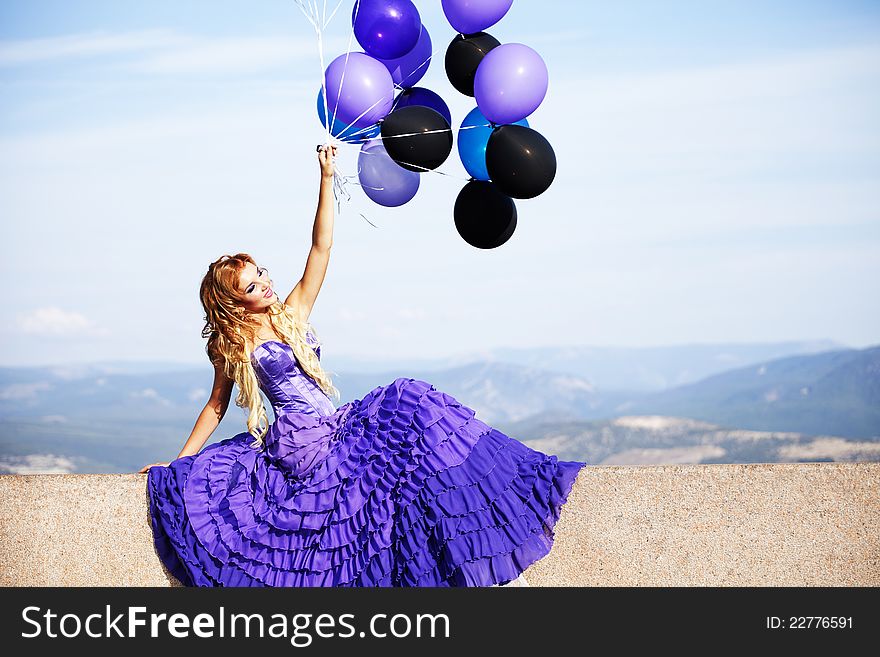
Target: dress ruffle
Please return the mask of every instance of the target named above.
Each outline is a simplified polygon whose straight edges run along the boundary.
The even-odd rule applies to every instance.
[[[584,463],[564,460],[534,450],[477,419],[473,410],[423,380],[400,377],[323,417],[294,412],[279,416],[271,426],[260,451],[249,446],[254,438],[247,432],[205,447],[200,453],[149,469],[148,490],[156,551],[172,575],[188,586],[484,586],[508,583],[551,550],[559,514]]]

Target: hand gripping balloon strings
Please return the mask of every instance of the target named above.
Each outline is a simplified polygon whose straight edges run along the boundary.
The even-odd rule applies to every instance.
[[[333,187],[333,191],[337,206],[337,212],[341,214],[342,208],[342,198],[344,197],[347,203],[351,201],[351,196],[346,186],[352,184],[362,187],[366,187],[359,180],[360,170],[354,175],[344,175],[338,165],[334,166]],[[376,229],[377,225],[370,221],[362,212],[357,213],[368,223]],[[325,147],[319,143],[316,150],[319,152]],[[381,190],[385,187],[367,187],[371,189]]]

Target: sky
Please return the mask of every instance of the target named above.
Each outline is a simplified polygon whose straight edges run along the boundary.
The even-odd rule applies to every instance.
[[[452,206],[467,177],[455,150],[437,173],[423,173],[417,198],[397,209],[381,208],[353,186],[336,217],[330,267],[310,319],[328,352],[365,357],[437,358],[500,347],[639,346],[830,339],[855,348],[880,343],[880,3],[847,1],[595,2],[515,0],[507,16],[487,31],[504,43],[524,43],[539,52],[549,69],[549,92],[528,123],[551,141],[559,167],[553,185],[538,198],[517,201],[518,227],[509,241],[495,250],[474,249],[458,236]],[[319,181],[315,146],[326,138],[314,106],[322,71],[315,33],[293,0],[5,1],[0,6],[0,203],[4,288],[0,365],[38,365],[105,360],[204,362],[198,285],[209,263],[223,253],[248,252],[270,271],[282,295],[301,277],[310,245]],[[448,101],[456,129],[475,101],[456,92],[444,75],[443,53],[454,35],[437,0],[415,0],[436,53],[421,83]],[[345,2],[323,35],[325,65],[349,47],[351,2]],[[357,146],[342,145],[337,166],[345,175],[356,172]]]

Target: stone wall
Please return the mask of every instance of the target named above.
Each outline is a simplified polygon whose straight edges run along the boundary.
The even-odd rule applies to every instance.
[[[697,465],[628,467],[616,466],[589,466],[582,471],[557,526],[555,547],[547,557],[530,567],[525,574],[530,586],[703,586],[827,586],[880,586],[880,463],[809,463],[803,464]],[[164,570],[153,548],[144,474],[110,475],[0,475],[0,586],[179,586]]]

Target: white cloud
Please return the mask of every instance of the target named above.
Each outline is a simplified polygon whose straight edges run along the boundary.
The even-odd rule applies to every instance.
[[[37,382],[36,383],[18,384],[10,384],[0,388],[0,400],[27,400],[36,398],[37,393],[51,389],[52,387],[48,382]]]
[[[207,397],[209,393],[207,389],[203,388],[193,388],[189,393],[187,398],[191,401],[196,401],[203,400]]]
[[[108,331],[97,326],[90,320],[80,313],[72,311],[68,311],[55,307],[43,307],[35,310],[27,314],[19,315],[18,320],[19,329],[24,333],[32,335],[63,337],[84,336],[93,336],[106,335]]]
[[[656,107],[662,102],[666,107],[688,109],[695,99],[704,103],[740,101],[747,98],[758,100],[798,96],[805,91],[837,86],[844,81],[861,79],[865,76],[876,76],[880,70],[880,46],[868,45],[795,50],[776,55],[743,60],[735,62],[640,73],[617,73],[612,76],[592,76],[579,80],[565,80],[562,84],[587,82],[589,86],[600,90],[604,93],[598,96],[592,95],[587,99],[587,106],[608,109],[639,109],[641,102],[647,101]]]
[[[316,40],[295,35],[214,38],[189,35],[170,30],[145,30],[119,33],[96,32],[55,37],[0,42],[0,67],[11,67],[56,60],[91,57],[105,57],[112,62],[111,67],[123,71],[163,75],[252,73],[286,67],[295,74],[299,71],[294,65],[302,66],[306,62],[314,66],[317,76],[318,46]],[[325,65],[334,57],[347,51],[348,39],[341,36],[332,36],[324,40]],[[352,43],[352,51],[360,50],[356,41]],[[120,61],[120,54],[131,56]]]
[[[30,474],[67,474],[75,472],[76,468],[75,463],[67,457],[50,454],[32,454],[23,456],[0,456],[0,473],[21,475]]]
[[[143,399],[155,402],[161,405],[166,406],[171,405],[171,402],[167,399],[163,397],[153,388],[146,388],[142,390],[130,393],[130,397],[137,399]]]
[[[428,317],[428,313],[423,308],[401,308],[397,310],[397,316],[402,320],[423,320]]]
[[[336,313],[338,319],[344,322],[348,322],[363,321],[368,319],[367,313],[346,307],[338,307]]]
[[[0,41],[0,66],[13,66],[48,60],[107,55],[117,55],[123,53],[165,48],[180,44],[189,40],[168,30],[147,30],[119,33],[108,33],[98,32],[68,35],[56,37]]]
[[[320,77],[317,42],[293,37],[266,37],[211,39],[191,39],[188,43],[167,48],[159,52],[151,53],[138,61],[119,65],[123,68],[137,72],[168,75],[199,74],[215,74],[226,75],[240,73],[253,73],[285,67],[295,74],[310,64],[314,69],[304,69],[308,73],[315,73],[311,77]],[[329,64],[336,55],[346,52],[347,40],[336,38],[324,43],[325,64]]]

